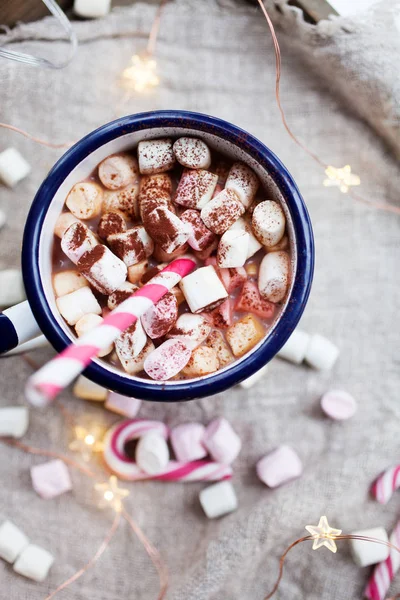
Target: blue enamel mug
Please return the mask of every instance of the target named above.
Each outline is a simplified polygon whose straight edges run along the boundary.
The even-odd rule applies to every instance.
[[[229,388],[250,376],[271,360],[293,332],[302,314],[308,299],[313,275],[314,249],[312,228],[306,206],[291,175],[271,150],[250,134],[223,120],[206,115],[183,111],[156,111],[127,116],[106,124],[85,137],[68,150],[52,169],[37,192],[27,219],[24,235],[22,255],[22,268],[27,301],[5,311],[0,317],[1,351],[6,351],[42,333],[57,351],[61,351],[74,339],[74,335],[57,311],[51,280],[53,232],[55,223],[61,211],[68,192],[73,184],[86,178],[102,160],[111,154],[134,148],[140,140],[162,137],[196,136],[204,140],[210,147],[234,160],[244,161],[256,172],[262,183],[267,197],[279,201],[285,211],[292,258],[290,288],[281,313],[264,339],[247,354],[216,373],[190,380],[159,382],[142,379],[129,375],[100,359],[95,359],[85,371],[87,377],[106,388],[128,396],[154,401],[182,401],[216,394]]]

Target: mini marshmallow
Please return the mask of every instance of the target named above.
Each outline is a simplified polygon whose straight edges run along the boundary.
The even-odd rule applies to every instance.
[[[259,381],[263,379],[266,374],[268,370],[268,365],[266,365],[249,377],[241,382],[240,382],[239,386],[244,389],[249,389],[259,382]]]
[[[28,428],[29,420],[29,414],[28,409],[24,406],[14,406],[8,407],[0,408],[0,437],[7,437],[20,438],[24,436]]]
[[[201,209],[212,199],[218,180],[218,176],[206,170],[190,170],[184,169],[174,197],[174,202],[189,209]]]
[[[256,468],[259,479],[269,487],[274,488],[279,486],[300,476],[302,472],[302,464],[300,459],[294,450],[290,446],[282,445],[258,461]]]
[[[178,218],[173,212],[164,207],[160,207],[153,210],[148,216],[146,223],[146,228],[150,236],[164,252],[171,253],[186,243],[189,237],[191,230],[189,226]]]
[[[118,288],[113,293],[109,295],[107,305],[110,311],[114,310],[117,306],[132,295],[135,291],[139,289],[138,286],[126,281]]]
[[[80,219],[87,220],[99,215],[102,206],[103,196],[103,192],[100,186],[93,182],[82,182],[74,185],[70,191],[66,199],[66,205],[74,216]]]
[[[143,471],[149,474],[154,475],[163,471],[169,462],[169,451],[167,443],[163,436],[155,432],[150,432],[140,438],[136,447],[135,457],[138,467]]]
[[[304,361],[306,354],[310,341],[310,335],[303,331],[295,329],[287,341],[277,354],[279,357],[298,365]]]
[[[181,221],[188,225],[190,229],[190,234],[188,238],[188,243],[191,248],[198,251],[201,251],[208,247],[216,238],[215,234],[208,229],[204,224],[197,210],[189,209],[182,213],[180,217]]]
[[[73,387],[73,393],[75,397],[82,399],[91,401],[104,402],[107,397],[107,390],[103,387],[82,375],[80,375],[77,379]]]
[[[335,420],[346,420],[352,417],[355,413],[357,409],[357,402],[349,393],[343,390],[338,390],[332,389],[324,394],[321,399],[321,408],[326,415]]]
[[[20,153],[19,151],[12,147],[10,147],[0,153],[0,178],[4,183],[6,185],[11,188],[15,186],[18,182],[22,180],[30,173],[31,169],[30,165]]]
[[[234,224],[235,221],[245,212],[245,208],[240,201],[236,193],[232,190],[227,190],[225,189],[206,204],[201,211],[201,217],[207,228],[216,234],[221,235]]]
[[[96,237],[87,226],[80,222],[72,224],[64,233],[61,239],[61,248],[68,258],[75,264],[77,264],[81,257],[87,252],[93,249],[99,243]]]
[[[199,499],[202,507],[207,517],[210,519],[221,517],[234,511],[238,508],[238,501],[232,484],[228,481],[222,481],[207,487],[200,492]]]
[[[141,404],[141,400],[139,399],[129,397],[119,394],[115,392],[109,392],[107,399],[104,405],[106,409],[110,411],[131,419],[135,417],[139,411]]]
[[[235,357],[241,357],[251,349],[264,338],[265,332],[263,325],[256,317],[251,314],[248,314],[229,327],[226,333],[226,338]]]
[[[72,485],[70,475],[67,467],[62,460],[56,459],[42,464],[31,467],[31,475],[33,487],[37,494],[44,499],[52,499],[68,491],[72,490]]]
[[[138,200],[139,190],[139,182],[138,180],[128,185],[128,186],[118,190],[107,190],[104,192],[102,208],[103,212],[110,212],[119,211],[134,218],[139,218],[139,212]]]
[[[175,209],[172,203],[170,194],[158,188],[148,190],[145,194],[141,193],[139,197],[139,210],[140,216],[146,229],[151,225],[152,221],[149,217],[152,212],[157,208],[164,208],[175,214]]]
[[[230,169],[224,188],[233,190],[238,196],[246,210],[248,209],[252,202],[259,187],[259,180],[255,173],[246,165],[240,162],[235,162]]]
[[[219,242],[217,254],[217,263],[219,268],[229,268],[242,267],[246,261],[248,252],[249,236],[247,232],[239,230],[227,230],[222,236]]]
[[[128,341],[127,343],[124,338],[119,343],[117,341],[115,346],[117,355],[125,371],[131,375],[135,375],[143,371],[146,358],[155,350],[155,346],[151,340],[147,340],[145,345],[141,351],[134,357]]]
[[[67,229],[73,224],[80,221],[70,212],[62,212],[55,223],[54,233],[57,237],[62,238]]]
[[[148,192],[156,190],[166,193],[169,197],[172,193],[172,189],[173,189],[171,176],[166,173],[160,173],[160,174],[145,176],[142,177],[140,183],[140,194],[142,197],[146,196]]]
[[[229,229],[228,231],[239,230],[247,232],[249,236],[248,246],[247,253],[247,259],[251,257],[262,248],[262,244],[256,238],[253,233],[250,223],[241,216]]]
[[[154,247],[153,241],[144,227],[139,225],[132,228],[125,232],[110,235],[107,240],[112,250],[128,267],[148,258],[153,253]]]
[[[120,287],[127,277],[127,268],[124,262],[112,253],[106,246],[100,244],[83,255],[78,262],[77,266],[80,271],[97,291],[103,294],[110,294]]]
[[[255,208],[252,217],[252,223],[253,231],[256,237],[266,248],[270,248],[277,244],[281,240],[285,233],[286,219],[284,213],[280,204],[274,201],[265,201],[258,204]]]
[[[191,350],[186,343],[179,339],[168,339],[151,353],[146,359],[144,363],[144,371],[153,379],[159,381],[165,381],[178,374],[186,365],[189,361],[191,354]]]
[[[69,325],[74,325],[85,315],[89,313],[100,315],[102,311],[100,306],[90,287],[82,287],[82,288],[56,299],[57,307],[62,317],[66,320]]]
[[[200,346],[192,351],[192,354],[186,366],[182,369],[182,373],[187,377],[191,377],[192,378],[204,376],[216,372],[219,368],[219,363],[217,355],[214,349],[206,346]]]
[[[212,421],[207,427],[203,439],[203,443],[214,460],[222,464],[231,464],[237,457],[241,449],[241,440],[227,420],[223,418],[219,418]]]
[[[99,222],[97,230],[99,237],[105,240],[110,236],[116,234],[124,233],[127,229],[126,218],[123,212],[117,211],[110,212],[105,212],[102,216]]]
[[[350,539],[350,548],[353,559],[357,566],[361,567],[365,567],[383,562],[387,559],[390,553],[390,548],[382,544],[375,543],[354,539]],[[371,529],[356,531],[352,532],[352,535],[375,538],[383,542],[388,543],[388,537],[384,527],[376,527]]]
[[[205,427],[199,423],[184,423],[173,428],[170,434],[170,441],[177,460],[184,463],[202,459],[207,455],[207,451],[202,443],[202,439],[205,432]]]
[[[109,13],[111,5],[111,0],[74,0],[74,4],[73,9],[75,14],[81,17],[88,18],[97,18],[106,16]]]
[[[169,263],[176,258],[183,255],[187,253],[189,247],[187,243],[179,247],[174,251],[172,253],[168,253],[163,250],[156,243],[153,255],[154,259],[161,263]]]
[[[138,356],[146,346],[147,337],[139,318],[136,322],[123,332],[121,334],[115,341],[115,347],[118,356],[126,371],[130,360]]]
[[[128,266],[128,278],[129,282],[135,284],[139,282],[148,268],[148,263],[149,265],[147,258],[134,265]]]
[[[54,561],[54,557],[47,551],[40,547],[30,543],[21,553],[14,564],[13,568],[15,572],[37,582],[43,582],[46,578],[51,567]]]
[[[213,330],[208,337],[206,341],[206,345],[212,348],[216,351],[219,364],[221,369],[229,364],[233,362],[233,357],[231,352],[221,332],[217,330]]]
[[[75,326],[75,330],[78,337],[80,337],[86,333],[92,330],[103,322],[103,318],[98,314],[88,313],[81,317]],[[98,352],[97,357],[103,357],[111,353],[113,349],[113,344],[110,344],[107,348]]]
[[[338,357],[340,352],[337,346],[336,346],[329,340],[325,337],[318,334],[312,335],[306,352],[305,359],[308,365],[318,370],[328,370],[332,369]]]
[[[213,266],[202,267],[183,278],[179,284],[181,289],[192,312],[197,313],[206,310],[211,310],[220,304],[228,295]]]
[[[66,295],[79,289],[83,287],[87,287],[89,285],[87,281],[83,276],[83,275],[76,270],[72,269],[67,270],[59,272],[53,275],[53,287],[56,297],[60,297]]]
[[[126,153],[119,153],[106,157],[100,164],[98,168],[98,174],[101,181],[105,187],[111,190],[117,190],[124,188],[137,182],[139,178],[137,159]]]
[[[185,167],[192,169],[208,169],[211,163],[211,154],[207,145],[201,139],[186,137],[180,137],[173,145],[173,151],[178,162]]]
[[[172,328],[175,324],[178,318],[178,303],[173,293],[169,292],[154,305],[147,310],[141,318],[143,327],[147,334],[152,339],[157,339],[166,335]]]
[[[257,285],[254,281],[246,280],[236,302],[235,309],[238,312],[252,313],[264,319],[270,319],[273,317],[275,310],[275,304],[261,298]]]
[[[148,140],[144,140],[138,143],[138,151],[139,169],[141,174],[148,175],[162,173],[171,169],[172,169],[175,164],[175,158],[172,145],[172,140],[168,138],[162,138],[164,139]]]
[[[194,349],[206,340],[211,331],[211,327],[207,320],[201,315],[196,315],[189,313],[182,313],[179,317],[174,326],[171,330],[168,335],[169,338],[175,338],[183,340],[188,346]]]
[[[259,270],[258,286],[261,296],[265,299],[275,303],[280,302],[285,298],[289,286],[290,268],[290,259],[288,254],[283,250],[278,252],[270,252],[264,256],[261,262]]]
[[[26,547],[29,545],[29,540],[21,530],[10,521],[4,521],[0,527],[0,558],[12,564]]]
[[[4,308],[18,304],[26,299],[26,296],[23,282],[22,273],[19,269],[8,269],[0,271],[0,307]]]

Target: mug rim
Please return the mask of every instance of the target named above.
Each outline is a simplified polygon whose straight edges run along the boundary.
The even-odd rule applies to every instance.
[[[46,299],[39,267],[39,249],[42,226],[49,207],[58,189],[69,173],[89,155],[103,145],[126,134],[146,129],[163,128],[190,129],[205,133],[211,133],[238,146],[266,170],[284,196],[293,224],[297,254],[297,262],[291,294],[284,315],[258,348],[229,368],[205,378],[188,380],[187,385],[170,383],[164,386],[145,380],[124,378],[93,361],[84,371],[85,376],[106,388],[128,396],[133,396],[146,400],[169,402],[188,400],[216,394],[226,390],[252,375],[272,359],[287,340],[295,328],[306,306],[312,283],[314,267],[314,242],[311,222],[305,203],[293,178],[278,157],[257,138],[240,128],[219,118],[199,113],[177,110],[160,110],[129,115],[119,118],[104,125],[85,136],[64,153],[48,174],[38,190],[32,203],[25,226],[22,249],[22,267],[24,283],[28,300],[38,325],[57,351],[61,351],[72,342],[59,325]]]

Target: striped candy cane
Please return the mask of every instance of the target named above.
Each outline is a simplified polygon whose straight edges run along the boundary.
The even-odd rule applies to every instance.
[[[371,490],[372,495],[378,502],[382,504],[386,504],[390,499],[395,491],[400,487],[400,464],[386,470],[380,475],[373,484]]]
[[[195,268],[196,264],[192,258],[183,257],[173,261],[144,286],[123,302],[107,316],[101,324],[74,342],[55,358],[39,370],[28,380],[26,388],[26,396],[30,403],[36,406],[46,406],[63,389],[69,385],[85,368],[100,350],[107,348],[122,332],[132,325],[153,305],[157,302],[183,278]]]
[[[387,592],[394,577],[400,567],[400,520],[396,526],[389,539],[390,543],[394,545],[398,550],[391,548],[388,558],[376,566],[370,578],[367,586],[363,593],[365,597],[371,600],[384,600]]]

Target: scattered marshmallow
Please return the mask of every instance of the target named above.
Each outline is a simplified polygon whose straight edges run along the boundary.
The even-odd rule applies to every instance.
[[[83,275],[76,270],[72,269],[59,272],[53,275],[53,287],[56,297],[64,296],[81,288],[89,285],[88,281],[83,277]]]
[[[286,219],[282,208],[280,204],[274,201],[265,201],[258,204],[255,208],[252,217],[252,224],[254,233],[256,237],[266,248],[270,248],[276,245],[281,240],[285,233]]]
[[[319,370],[328,370],[332,369],[340,353],[339,349],[329,340],[325,337],[318,334],[311,335],[311,338],[305,356],[305,361],[312,367]]]
[[[5,308],[23,302],[26,298],[22,275],[22,272],[18,269],[6,269],[1,271],[0,272],[0,307]]]
[[[40,547],[30,543],[22,552],[17,559],[13,567],[15,572],[37,582],[43,582],[46,578],[51,567],[54,561],[54,557],[47,551]]]
[[[244,389],[248,389],[252,387],[265,377],[266,374],[268,370],[268,365],[266,365],[260,369],[255,373],[246,379],[241,382],[240,382],[239,386],[243,388]]]
[[[128,278],[129,282],[135,284],[139,282],[148,268],[148,263],[149,265],[147,258],[134,265],[128,266]]]
[[[55,225],[54,233],[57,237],[62,238],[64,234],[71,225],[80,221],[70,212],[62,212],[58,218]]]
[[[191,248],[197,251],[201,251],[208,247],[213,242],[217,239],[214,233],[209,230],[204,224],[197,210],[189,209],[181,214],[180,218],[190,229],[190,234],[187,241]]]
[[[186,137],[180,137],[173,145],[173,151],[178,162],[185,167],[191,169],[208,169],[211,163],[211,154],[207,145],[201,139]]]
[[[240,357],[244,355],[265,337],[265,331],[263,326],[257,318],[250,313],[231,325],[228,329],[226,334],[227,340],[235,357]]]
[[[106,16],[109,13],[111,5],[111,0],[74,0],[74,5],[73,9],[75,14],[81,17],[88,18],[97,18]]]
[[[29,545],[29,540],[21,530],[10,521],[4,521],[0,527],[0,558],[12,564],[26,547]]]
[[[103,193],[102,188],[97,184],[93,182],[82,182],[74,185],[67,196],[65,203],[73,215],[79,219],[87,220],[99,215],[102,207]]]
[[[136,358],[142,351],[145,347],[147,342],[147,337],[139,318],[135,323],[128,328],[116,339],[115,344],[116,351],[121,362],[126,370],[130,360]]]
[[[168,339],[151,353],[146,359],[144,363],[144,370],[152,379],[160,381],[168,380],[178,374],[186,365],[190,361],[191,350],[186,343],[179,339]]]
[[[350,546],[353,559],[357,566],[361,567],[365,567],[383,562],[388,558],[390,552],[390,548],[382,544],[375,543],[354,539],[350,539]],[[352,532],[352,535],[375,538],[383,542],[388,543],[388,537],[384,527],[376,527],[371,529]]]
[[[169,197],[172,193],[173,186],[172,184],[172,180],[169,174],[165,173],[160,173],[160,174],[145,176],[142,177],[140,183],[140,194],[143,198],[149,192],[155,190],[165,192]]]
[[[212,421],[207,427],[203,439],[203,443],[214,460],[222,464],[231,464],[237,457],[241,449],[241,440],[227,420],[223,418],[219,418]]]
[[[234,191],[226,189],[222,191],[204,206],[201,211],[201,217],[207,228],[216,234],[221,235],[234,224],[235,221],[245,212],[245,208]]]
[[[138,286],[133,284],[128,281],[126,281],[118,288],[113,293],[109,295],[107,305],[110,311],[114,310],[116,307],[132,295],[136,291],[139,289]]]
[[[191,311],[194,313],[211,310],[220,304],[228,295],[226,290],[216,272],[213,266],[209,265],[198,269],[192,273],[183,278],[179,284]]]
[[[33,487],[37,494],[44,499],[52,499],[68,491],[72,490],[72,485],[70,475],[67,467],[62,460],[56,459],[42,464],[31,467],[31,475]]]
[[[173,152],[172,140],[168,138],[153,140],[144,140],[138,143],[138,156],[140,173],[147,175],[162,173],[171,169],[172,169],[175,164],[175,156]]]
[[[61,239],[61,248],[68,258],[75,264],[77,264],[81,257],[87,252],[91,250],[98,245],[98,241],[96,237],[86,225],[78,221],[78,222],[72,224],[64,233]]]
[[[171,253],[186,243],[192,230],[188,224],[180,220],[175,214],[165,207],[160,207],[153,210],[148,216],[146,223],[146,228],[150,236],[159,246],[165,253]]]
[[[231,226],[228,231],[237,230],[245,231],[249,235],[247,253],[246,259],[251,257],[262,248],[262,245],[253,234],[252,228],[249,222],[242,217],[236,220]]]
[[[300,476],[302,472],[302,464],[300,459],[295,451],[290,446],[282,445],[261,459],[256,466],[257,474],[261,481],[271,488],[277,487],[287,482]]]
[[[79,260],[77,266],[80,271],[97,291],[103,294],[111,294],[125,282],[127,275],[127,268],[124,262],[120,259],[104,245],[99,244],[82,256]]]
[[[4,183],[6,185],[11,188],[15,186],[18,182],[22,180],[30,173],[31,169],[29,164],[16,148],[10,147],[0,153],[0,178]]]
[[[207,487],[200,492],[199,499],[202,507],[207,517],[210,519],[221,517],[234,511],[238,508],[238,501],[232,484],[228,481],[222,481]]]
[[[111,235],[120,234],[126,232],[127,228],[127,221],[126,216],[122,212],[115,210],[116,211],[107,212],[103,213],[98,225],[97,230],[99,237],[105,240]]]
[[[58,298],[56,300],[57,307],[62,317],[66,320],[69,325],[74,325],[85,315],[89,313],[100,315],[102,311],[100,306],[90,287],[82,287],[82,288]]]
[[[175,324],[178,318],[178,304],[174,294],[170,292],[162,297],[158,302],[147,310],[141,318],[143,327],[147,334],[152,339],[157,339],[166,335],[172,328]]]
[[[295,329],[287,341],[277,354],[279,357],[298,365],[304,361],[306,354],[310,341],[310,335],[303,331]]]
[[[204,425],[197,423],[184,423],[173,428],[170,434],[170,441],[176,457],[179,462],[189,462],[201,459],[208,455],[202,441],[205,431]]]
[[[290,259],[288,254],[283,250],[278,252],[270,252],[265,255],[261,262],[259,270],[258,285],[261,296],[265,299],[275,303],[280,302],[284,299],[288,289],[290,273]]]
[[[246,261],[248,252],[249,239],[249,235],[247,232],[240,230],[227,230],[222,236],[219,242],[217,256],[217,263],[219,268],[229,268],[242,267]]]
[[[192,378],[204,376],[216,372],[219,368],[219,363],[217,354],[213,348],[205,346],[200,346],[192,351],[190,359],[186,365],[182,370],[182,372],[186,377],[190,377]]]
[[[173,203],[172,203],[170,194],[158,188],[149,189],[146,193],[141,193],[139,197],[139,208],[140,216],[146,229],[147,229],[149,224],[151,224],[150,214],[157,208],[164,208],[175,214],[175,209]]]
[[[102,208],[104,212],[111,212],[120,211],[122,214],[131,216],[133,218],[139,218],[139,206],[138,202],[139,190],[139,180],[135,181],[122,189],[114,190],[107,190],[104,192]]]
[[[98,168],[98,174],[101,181],[105,187],[111,190],[119,190],[133,184],[138,181],[138,164],[136,158],[126,153],[120,153],[109,156],[101,162]]]
[[[273,317],[275,310],[275,304],[263,299],[260,294],[257,284],[253,281],[247,280],[244,284],[242,289],[236,301],[235,310],[239,312],[250,312],[264,319],[270,319]]]
[[[103,319],[100,315],[92,313],[88,313],[81,317],[75,326],[75,330],[78,337],[82,336],[89,331],[100,325],[103,321]],[[111,353],[113,348],[113,344],[110,344],[106,349],[100,350],[97,356],[99,357],[103,357]]]
[[[217,330],[213,330],[208,337],[206,341],[206,345],[212,348],[216,351],[219,364],[221,369],[229,364],[233,362],[233,357],[231,352],[221,332]]]
[[[169,451],[167,443],[163,436],[155,432],[150,432],[140,438],[136,448],[135,457],[138,467],[143,471],[151,475],[154,475],[163,471],[169,462]]]
[[[115,346],[117,355],[125,371],[131,375],[134,375],[141,372],[144,368],[144,364],[147,357],[155,350],[155,346],[151,340],[147,340],[142,350],[135,357],[129,343],[129,339],[126,340],[125,337],[120,336],[120,338],[116,341]]]
[[[0,437],[7,437],[20,438],[24,436],[28,428],[29,420],[29,414],[28,409],[24,406],[14,406],[8,407],[0,408]]]
[[[175,338],[183,340],[188,346],[194,349],[206,340],[211,331],[211,327],[207,320],[201,315],[193,314],[188,312],[180,315],[175,324],[175,325],[168,334],[168,338]]]
[[[125,232],[110,235],[107,239],[112,251],[129,267],[149,257],[153,253],[154,247],[153,241],[143,226],[138,225]]]
[[[256,175],[248,166],[240,162],[238,162],[233,164],[230,170],[224,188],[233,190],[238,196],[246,210],[249,208],[254,198],[259,187],[259,181]]]
[[[189,209],[202,209],[212,198],[217,185],[218,176],[206,170],[190,170],[184,169],[174,197],[174,202]]]
[[[333,389],[324,394],[321,399],[321,407],[326,415],[335,420],[345,420],[351,418],[355,413],[357,409],[357,404],[355,399],[347,391]]]
[[[102,402],[106,400],[108,391],[105,388],[94,382],[82,375],[80,375],[77,379],[73,387],[73,393],[75,397],[86,400]]]
[[[109,392],[105,404],[105,408],[110,411],[131,419],[135,417],[139,411],[141,404],[141,400],[139,399],[129,397],[119,394],[115,392]]]

